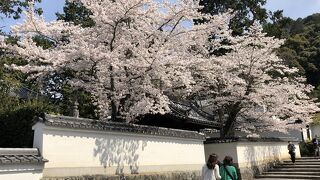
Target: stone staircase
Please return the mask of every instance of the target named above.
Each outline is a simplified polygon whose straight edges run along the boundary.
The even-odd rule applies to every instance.
[[[260,180],[267,179],[316,179],[320,180],[320,158],[312,157],[303,157],[296,159],[296,161],[294,165],[291,161],[291,160],[284,161],[284,162],[273,167],[273,168],[266,172],[264,172],[260,175],[256,176],[256,179],[262,179]]]

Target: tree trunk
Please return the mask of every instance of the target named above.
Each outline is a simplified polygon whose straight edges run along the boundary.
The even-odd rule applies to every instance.
[[[224,126],[220,131],[220,137],[223,138],[230,138],[235,137],[235,123],[236,119],[232,117],[229,116],[227,119],[227,120]]]
[[[230,108],[229,115],[226,122],[225,122],[224,126],[220,131],[220,137],[223,138],[231,138],[235,137],[235,128],[236,118],[241,109],[240,106],[240,102],[238,102],[235,104]]]
[[[110,78],[111,94],[111,120],[113,121],[117,121],[117,108],[116,104],[114,100],[115,99],[114,95],[115,91],[115,87],[113,73],[113,67],[111,66],[109,67],[110,73]]]

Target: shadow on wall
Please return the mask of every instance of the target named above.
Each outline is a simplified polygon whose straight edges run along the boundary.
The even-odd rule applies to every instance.
[[[116,168],[116,174],[124,174],[124,166],[129,166],[131,174],[137,174],[139,171],[139,153],[144,150],[147,145],[147,141],[130,137],[120,137],[112,136],[112,138],[102,138],[96,139],[95,144],[96,146],[94,150],[94,156],[99,158],[101,164],[105,168],[115,166]]]
[[[254,175],[259,174],[267,169],[271,168],[270,167],[275,165],[275,163],[279,162],[281,154],[281,147],[277,146],[265,146],[264,148],[258,149],[257,149],[252,146],[247,146],[244,151],[243,158],[245,159],[250,170],[248,168],[247,170],[251,171],[250,174]]]

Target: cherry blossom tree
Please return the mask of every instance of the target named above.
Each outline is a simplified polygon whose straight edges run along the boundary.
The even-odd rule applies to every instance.
[[[11,65],[12,68],[28,73],[31,78],[35,78],[42,83],[48,75],[57,74],[67,71],[71,71],[75,77],[68,82],[75,87],[83,88],[92,95],[99,112],[101,118],[110,116],[113,121],[120,120],[133,121],[139,116],[146,114],[164,114],[169,112],[170,96],[191,99],[195,96],[199,97],[196,101],[203,103],[211,111],[219,115],[219,119],[224,126],[222,136],[232,136],[235,128],[253,132],[264,129],[283,131],[292,127],[296,121],[306,124],[311,121],[310,115],[319,110],[315,103],[307,96],[313,87],[305,84],[305,79],[292,76],[297,70],[284,66],[283,61],[274,54],[274,49],[279,47],[283,41],[264,35],[261,26],[256,24],[242,36],[231,37],[227,26],[231,17],[229,14],[217,15],[200,14],[198,1],[190,0],[178,0],[174,3],[164,0],[160,1],[148,0],[79,0],[92,14],[93,26],[85,27],[62,21],[45,22],[43,18],[34,14],[31,6],[30,11],[26,12],[26,19],[24,23],[13,27],[13,35],[19,37],[17,45],[4,44],[5,38],[0,38],[1,46],[26,59],[28,65]],[[217,48],[225,48],[227,53],[221,56],[212,55]],[[44,39],[51,46],[41,46],[35,41],[35,37]],[[201,20],[201,24],[192,24],[193,20]]]
[[[256,23],[243,35],[235,37],[229,36],[223,38],[228,38],[228,44],[222,47],[230,51],[221,57],[211,57],[206,61],[194,68],[194,73],[197,78],[194,92],[203,98],[203,104],[212,111],[219,115],[218,118],[223,125],[221,136],[226,137],[234,136],[235,128],[239,128],[243,131],[251,133],[257,133],[266,130],[285,132],[289,129],[294,128],[303,127],[312,121],[311,115],[319,110],[318,106],[308,96],[313,87],[305,83],[305,79],[296,76],[297,69],[287,67],[282,59],[278,58],[273,50],[280,47],[283,41],[272,37],[268,37],[262,31],[262,26]],[[296,126],[300,124],[303,126]]]
[[[27,65],[22,66],[14,65],[10,67],[30,74],[30,78],[37,78],[41,83],[49,74],[71,71],[75,76],[69,83],[76,87],[80,87],[91,93],[98,108],[101,118],[111,116],[112,121],[121,120],[133,121],[138,115],[157,113],[163,114],[169,112],[169,94],[178,94],[185,97],[191,90],[194,83],[192,75],[189,68],[202,58],[190,49],[195,45],[204,49],[207,43],[215,44],[219,42],[209,42],[208,38],[211,33],[219,34],[224,31],[230,16],[226,15],[211,16],[200,13],[198,2],[191,0],[177,0],[174,4],[168,1],[140,0],[79,0],[85,7],[92,12],[91,18],[94,22],[94,26],[85,28],[74,24],[62,21],[45,22],[43,18],[33,13],[32,5],[26,15],[26,19],[24,23],[13,27],[13,34],[20,38],[16,46],[4,45],[10,50],[26,59]],[[35,37],[40,37],[52,45],[48,47],[40,46],[34,41]],[[193,19],[205,19],[207,23],[192,25]]]

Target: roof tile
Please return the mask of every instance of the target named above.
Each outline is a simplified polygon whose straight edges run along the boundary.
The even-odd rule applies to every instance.
[[[40,163],[44,163],[48,161],[42,157],[36,148],[0,148],[0,165],[3,164],[14,164],[25,163],[29,164],[32,163],[32,164],[36,163],[36,164]]]
[[[125,132],[142,134],[160,136],[166,136],[182,138],[194,139],[205,140],[205,136],[195,131],[191,131],[165,128],[152,126],[138,125],[130,123],[123,123],[107,121],[96,120],[83,118],[79,118],[63,116],[58,116],[45,114],[41,119],[39,116],[39,121],[43,123],[48,126],[67,128],[76,129],[89,129],[103,131],[108,131]]]

